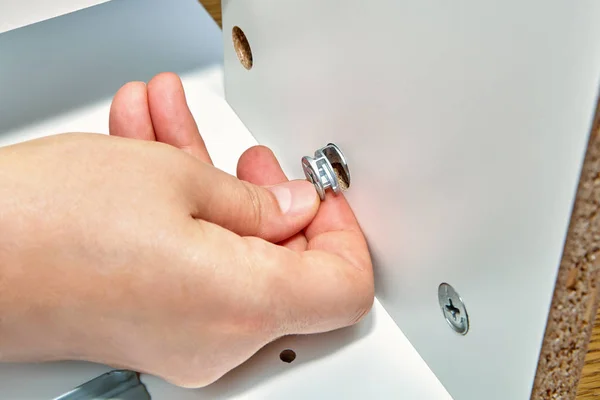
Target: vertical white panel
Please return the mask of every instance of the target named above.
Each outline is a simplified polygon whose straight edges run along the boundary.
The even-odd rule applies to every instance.
[[[300,177],[300,158],[331,141],[339,145],[349,161],[353,185],[347,195],[367,235],[376,262],[377,293],[384,306],[455,399],[526,399],[531,389],[564,240],[597,97],[600,72],[600,2],[593,0],[574,1],[512,0],[499,2],[470,0],[345,0],[242,1],[228,0],[223,3],[227,99],[257,139],[283,156],[283,165],[291,176]],[[436,292],[441,282],[450,282],[465,300],[471,323],[470,333],[463,337],[450,330],[441,315]],[[244,30],[253,52],[254,66],[249,72],[239,64],[229,36],[234,24]]]

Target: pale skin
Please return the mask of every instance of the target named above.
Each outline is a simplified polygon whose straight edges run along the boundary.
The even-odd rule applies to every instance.
[[[85,360],[157,375],[181,387],[200,387],[208,385],[248,359],[265,344],[288,334],[313,334],[350,326],[361,320],[371,308],[374,296],[372,266],[365,238],[344,196],[331,194],[321,203],[312,185],[305,181],[288,181],[272,152],[261,145],[247,150],[239,160],[236,178],[214,167],[186,102],[181,82],[175,74],[160,74],[147,83],[131,82],[116,93],[110,112],[110,136],[86,133],[62,134],[0,148],[0,362],[24,362],[62,360]]]

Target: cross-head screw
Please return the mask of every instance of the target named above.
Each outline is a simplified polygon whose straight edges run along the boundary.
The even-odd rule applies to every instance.
[[[442,283],[438,288],[438,301],[445,319],[450,327],[459,334],[466,335],[469,329],[469,319],[465,305],[462,299],[452,286],[446,283]]]

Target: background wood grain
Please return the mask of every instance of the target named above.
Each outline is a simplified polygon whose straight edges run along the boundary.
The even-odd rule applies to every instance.
[[[221,0],[200,0],[200,2],[210,14],[213,18],[219,25],[219,26],[223,26],[222,25]]]
[[[591,339],[588,349],[585,362],[577,393],[577,400],[583,400],[600,399],[600,308],[596,317]]]
[[[585,363],[577,392],[577,400],[585,400],[600,399],[600,308],[596,317],[592,335],[586,357]],[[219,25],[222,26],[221,0],[199,0]]]

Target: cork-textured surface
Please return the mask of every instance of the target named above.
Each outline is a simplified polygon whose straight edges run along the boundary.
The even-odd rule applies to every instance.
[[[587,151],[559,273],[539,362],[531,400],[545,399],[580,400],[600,399],[600,310],[598,310],[598,275],[600,266],[600,113],[597,112]],[[199,0],[221,27],[221,0]],[[599,316],[593,328],[595,317],[597,311]]]

